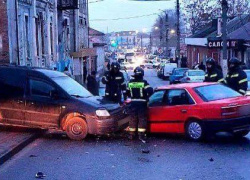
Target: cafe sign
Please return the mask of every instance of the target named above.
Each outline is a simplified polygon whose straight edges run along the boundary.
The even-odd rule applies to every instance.
[[[227,43],[227,48],[230,49],[230,48],[237,49],[241,47],[243,43],[242,42],[241,40],[228,40]],[[223,46],[223,41],[221,40],[208,40],[208,47],[211,48],[222,48]]]

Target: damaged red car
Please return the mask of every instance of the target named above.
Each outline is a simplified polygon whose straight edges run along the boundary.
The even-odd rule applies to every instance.
[[[0,66],[0,125],[23,126],[32,128],[53,129],[65,132],[71,139],[78,140],[82,140],[89,134],[101,135],[111,133],[127,127],[128,126],[129,116],[127,115],[125,107],[122,107],[118,104],[114,104],[102,98],[103,97],[94,96],[82,86],[71,78],[60,72],[45,69],[13,66]]]
[[[224,85],[213,83],[192,83],[190,84],[185,84],[173,85],[157,88],[154,94],[150,97],[148,114],[149,122],[149,131],[152,133],[173,133],[184,134],[189,138],[196,141],[200,140],[207,136],[213,135],[218,132],[229,132],[238,137],[246,136],[249,132],[250,128],[250,97],[244,96]]]

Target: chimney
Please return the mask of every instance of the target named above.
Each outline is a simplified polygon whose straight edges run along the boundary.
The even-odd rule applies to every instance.
[[[220,17],[218,17],[217,22],[217,37],[221,37],[222,35],[222,18]]]

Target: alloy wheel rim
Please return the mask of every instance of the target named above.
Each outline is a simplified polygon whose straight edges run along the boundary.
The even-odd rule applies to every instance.
[[[195,122],[193,122],[189,124],[188,130],[189,134],[192,139],[199,139],[202,135],[202,129],[199,123]]]
[[[73,124],[71,128],[72,132],[74,135],[78,135],[82,134],[82,128],[80,124],[78,123],[74,123],[76,124]]]

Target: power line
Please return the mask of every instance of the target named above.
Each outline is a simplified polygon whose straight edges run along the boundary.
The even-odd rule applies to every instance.
[[[156,13],[151,13],[153,14],[149,14],[138,16],[134,16],[121,18],[107,19],[95,19],[89,21],[113,21],[122,20],[133,19],[145,17],[156,15],[159,15]]]

